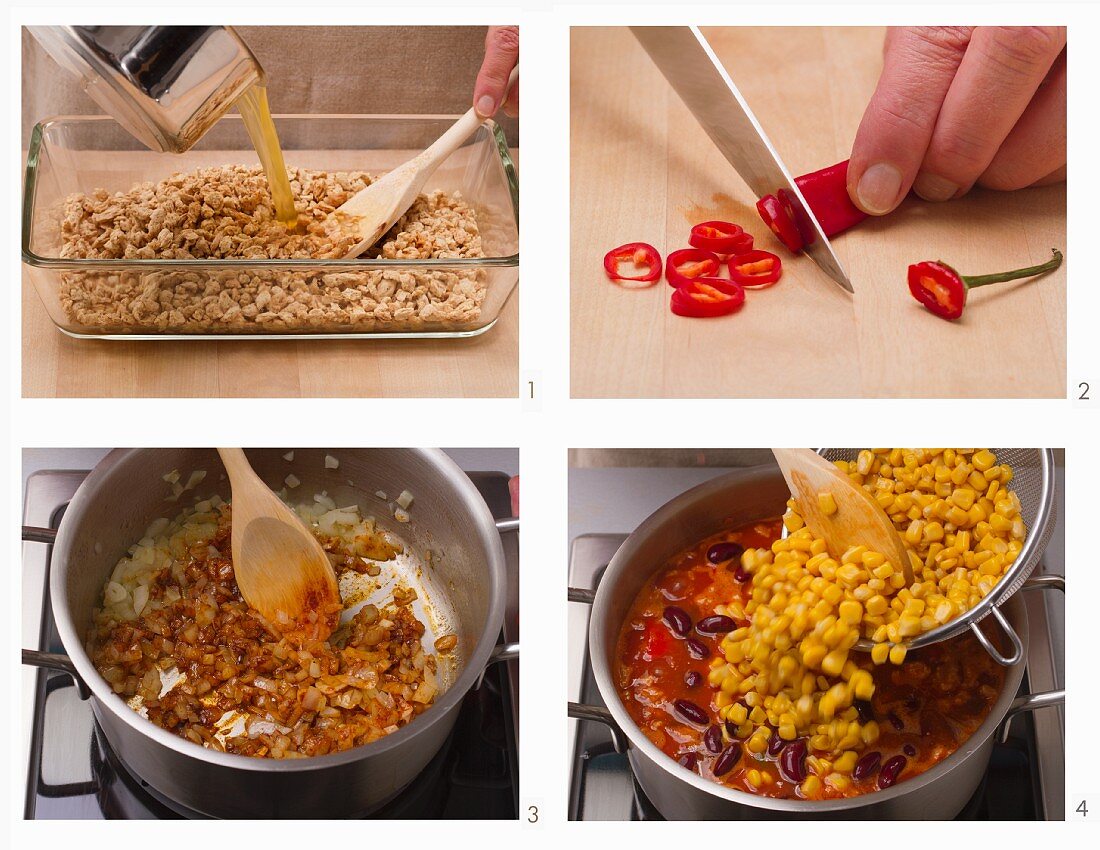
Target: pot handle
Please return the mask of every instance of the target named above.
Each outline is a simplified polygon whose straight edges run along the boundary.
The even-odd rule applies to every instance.
[[[1065,691],[1064,689],[1020,696],[1014,700],[1004,718],[999,736],[999,742],[1003,744],[1007,741],[1012,719],[1018,714],[1046,707],[1064,705],[1065,701]]]
[[[510,518],[499,519],[495,520],[495,526],[499,534],[514,533],[518,533],[520,529],[520,517],[508,517]]]
[[[1014,666],[1023,658],[1023,648],[1022,641],[997,606],[990,608],[990,613],[995,619],[1012,646],[1012,654],[1006,657],[997,650],[981,630],[976,622],[970,625],[970,629],[977,639],[995,661],[1004,666]],[[1055,589],[1065,593],[1065,580],[1063,576],[1055,575],[1043,575],[1030,578],[1020,587],[1019,591]]]
[[[71,677],[82,700],[87,700],[91,695],[90,691],[81,678],[70,658],[66,655],[26,649],[22,649],[22,663],[28,665],[64,673]]]
[[[611,734],[615,751],[620,754],[625,754],[628,748],[625,736],[609,711],[605,708],[571,701],[568,705],[568,716],[573,719],[585,721],[594,721],[602,723],[608,727]]]
[[[50,544],[54,544],[58,532],[54,529],[29,526],[22,526],[22,540],[26,542],[36,542]]]
[[[517,642],[506,642],[497,645],[491,653],[486,663],[474,685],[474,690],[480,687],[488,670],[491,665],[501,662],[506,662],[519,659],[520,653],[520,644]]]

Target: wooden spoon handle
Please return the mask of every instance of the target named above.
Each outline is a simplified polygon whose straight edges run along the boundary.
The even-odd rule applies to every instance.
[[[252,468],[242,448],[216,448],[229,477],[231,486],[244,486],[248,480],[260,481],[259,477]]]
[[[438,139],[417,157],[421,168],[428,166],[433,168],[444,159],[460,147],[466,140],[484,121],[472,107],[465,113]],[[504,100],[517,80],[519,70],[517,65],[510,74],[505,91]]]

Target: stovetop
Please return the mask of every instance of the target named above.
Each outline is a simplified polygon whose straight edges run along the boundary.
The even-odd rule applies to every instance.
[[[68,675],[24,667],[23,686],[28,699],[24,716],[25,764],[29,765],[24,814],[27,819],[169,819],[202,817],[159,795],[121,764],[96,728],[89,704],[81,701]],[[479,688],[466,695],[454,730],[439,754],[417,778],[372,818],[431,819],[515,819],[518,815],[518,663],[491,665]],[[23,645],[53,652],[63,652],[50,609],[48,594],[49,546],[25,542],[23,557]],[[27,480],[24,524],[56,528],[72,495],[87,472],[37,472]],[[518,594],[518,542],[514,534],[503,538],[509,577],[508,600],[502,639],[519,641]],[[495,517],[511,516],[506,474],[501,473],[468,472]]]
[[[957,819],[986,820],[1035,820],[1064,818],[1064,713],[1060,706],[1022,714],[1013,721],[1008,743],[995,746],[988,771],[981,785]],[[626,755],[616,753],[608,728],[597,721],[571,721],[569,820],[663,820],[636,782]],[[1063,604],[1060,599],[1048,599],[1053,594],[1029,593],[1024,597],[1031,626],[1028,665],[1020,693],[1039,692],[1064,688],[1062,661],[1064,642],[1064,619],[1046,606]],[[570,699],[589,705],[604,706],[593,676],[588,651],[587,629],[590,606],[578,603],[570,604],[569,636],[570,660]],[[606,566],[627,536],[619,534],[582,534],[574,539],[570,550],[569,587],[595,589]],[[1060,517],[1037,573],[1064,573],[1064,529]],[[1058,476],[1058,498],[1062,498],[1062,477]]]

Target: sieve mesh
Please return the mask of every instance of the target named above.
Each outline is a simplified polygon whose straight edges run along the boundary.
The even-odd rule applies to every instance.
[[[1023,549],[991,593],[965,614],[908,642],[910,648],[916,648],[938,642],[954,636],[980,621],[1014,594],[1024,583],[1037,565],[1054,529],[1056,513],[1053,476],[1054,472],[1053,453],[1048,449],[991,448],[999,463],[1007,464],[1014,470],[1010,488],[1016,492],[1021,504],[1021,515],[1025,523],[1026,533]],[[822,448],[817,452],[829,461],[856,461],[860,449]]]

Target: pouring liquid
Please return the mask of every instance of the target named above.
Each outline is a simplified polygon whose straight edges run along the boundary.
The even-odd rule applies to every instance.
[[[292,231],[298,228],[298,219],[292,191],[288,177],[282,151],[271,115],[265,86],[253,85],[247,89],[236,103],[250,137],[255,147],[268,182],[277,219]]]

